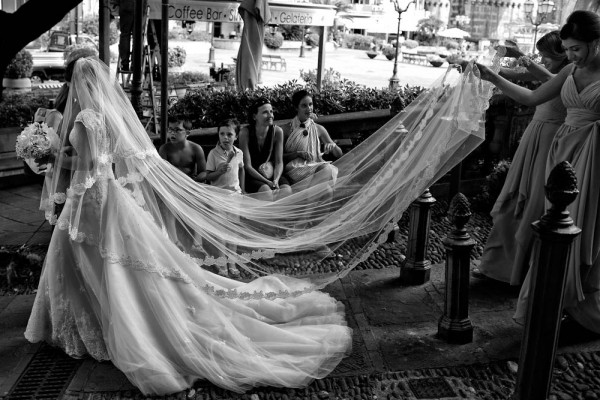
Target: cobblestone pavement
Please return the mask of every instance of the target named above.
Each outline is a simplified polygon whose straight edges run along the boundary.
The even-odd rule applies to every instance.
[[[329,376],[302,389],[276,388],[256,388],[244,394],[231,393],[206,382],[198,382],[192,390],[155,399],[247,399],[251,400],[290,399],[316,400],[327,399],[408,399],[508,399],[514,389],[518,362],[521,328],[512,322],[511,317],[518,291],[512,288],[472,278],[470,290],[470,316],[474,326],[474,342],[464,345],[449,345],[436,337],[437,321],[443,311],[445,290],[443,261],[444,251],[441,240],[452,227],[446,216],[447,203],[439,200],[432,208],[429,254],[433,264],[431,282],[417,287],[399,287],[396,281],[405,250],[404,245],[408,231],[408,215],[402,216],[396,241],[384,244],[351,274],[328,287],[327,291],[346,305],[348,324],[354,329],[353,351]],[[0,383],[0,399],[17,399],[15,384],[26,375],[37,358],[42,359],[42,369],[54,380],[62,364],[67,384],[60,399],[147,399],[110,362],[99,363],[90,359],[74,360],[47,346],[29,344],[22,335],[34,296],[31,291],[38,279],[33,266],[21,278],[17,291],[4,289],[0,298]],[[562,336],[554,371],[551,399],[600,399],[600,341],[597,336],[583,336],[575,330]],[[47,247],[49,235],[35,218],[19,216],[25,208],[23,199],[29,196],[26,188],[19,193],[1,194],[0,203],[17,200],[8,216],[0,211],[0,217],[26,224],[30,244],[25,261],[37,266]],[[490,228],[490,218],[484,214],[476,213],[472,216],[468,229],[477,243],[471,259],[477,261]],[[12,239],[16,236],[0,230],[0,243],[8,254],[14,254],[20,246]],[[6,279],[6,267],[0,268],[0,282]],[[328,259],[320,272],[327,272]]]
[[[517,364],[513,361],[502,361],[484,364],[476,364],[468,366],[379,373],[334,377],[330,377],[315,381],[304,389],[274,388],[257,388],[243,394],[233,393],[203,382],[197,384],[194,389],[173,395],[159,397],[163,399],[192,399],[205,400],[222,399],[267,400],[274,399],[289,400],[300,399],[304,400],[347,399],[361,400],[376,399],[401,399],[406,400],[429,399],[463,399],[498,400],[510,398],[515,384]],[[549,400],[583,399],[588,400],[599,398],[600,390],[600,352],[565,354],[558,357],[550,396]],[[125,390],[109,393],[67,394],[64,399],[138,399],[145,398],[134,390]]]

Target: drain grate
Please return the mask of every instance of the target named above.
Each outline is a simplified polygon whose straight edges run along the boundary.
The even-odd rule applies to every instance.
[[[70,357],[60,350],[54,349],[44,344],[34,356],[23,373],[22,373],[17,382],[5,398],[7,400],[44,399],[55,399],[60,398],[77,369],[81,361]]]
[[[435,399],[445,397],[455,397],[456,394],[452,388],[443,377],[433,377],[431,378],[408,379],[408,384],[411,390],[417,399]]]

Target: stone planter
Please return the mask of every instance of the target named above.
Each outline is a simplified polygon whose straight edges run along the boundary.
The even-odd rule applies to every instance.
[[[366,52],[366,53],[370,59],[374,59],[378,54],[379,53],[371,52]]]
[[[445,62],[442,60],[430,60],[429,63],[434,67],[439,67]]]
[[[179,99],[183,98],[185,95],[187,91],[187,86],[179,86],[174,88],[176,95]]]
[[[391,61],[392,60],[394,60],[395,56],[395,54],[387,54],[385,55],[387,59]]]
[[[7,78],[3,78],[2,84],[4,88],[8,91],[17,92],[30,92],[32,84],[30,78],[11,79]]]

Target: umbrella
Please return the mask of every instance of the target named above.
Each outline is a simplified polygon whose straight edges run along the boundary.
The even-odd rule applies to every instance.
[[[437,33],[438,36],[449,38],[456,38],[463,39],[471,35],[467,32],[458,28],[451,28]]]
[[[259,80],[259,76],[261,69],[265,23],[270,20],[270,13],[268,0],[243,0],[238,9],[244,23],[240,45],[236,62],[236,79],[238,90],[254,89]]]

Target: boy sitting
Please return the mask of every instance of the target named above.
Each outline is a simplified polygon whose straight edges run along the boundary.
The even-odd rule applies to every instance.
[[[210,151],[207,159],[206,170],[206,179],[213,185],[240,195],[244,192],[245,173],[243,161],[243,152],[233,145],[239,133],[240,125],[236,119],[228,119],[218,124],[218,143],[216,147]],[[240,276],[240,271],[236,268],[235,263],[229,262],[227,266],[220,266],[218,272],[220,275],[229,276],[236,278]],[[205,248],[217,258],[221,254],[218,250],[204,243]],[[235,250],[230,244],[230,249]]]
[[[159,147],[159,155],[173,165],[197,182],[204,182],[206,178],[206,161],[203,150],[201,146],[188,140],[189,132],[187,123],[181,120],[173,121],[169,121],[168,126],[167,142]]]
[[[187,121],[178,119],[168,123],[167,143],[160,146],[159,151],[159,155],[191,178],[197,182],[204,182],[206,178],[206,162],[203,150],[201,146],[188,140],[187,138],[189,134]],[[203,254],[199,245],[199,239],[194,236],[193,240],[195,244],[183,243],[182,242],[186,236],[181,230],[182,226],[171,217],[165,219],[166,228],[173,241],[183,252],[185,248],[190,247],[197,255],[202,256]]]

